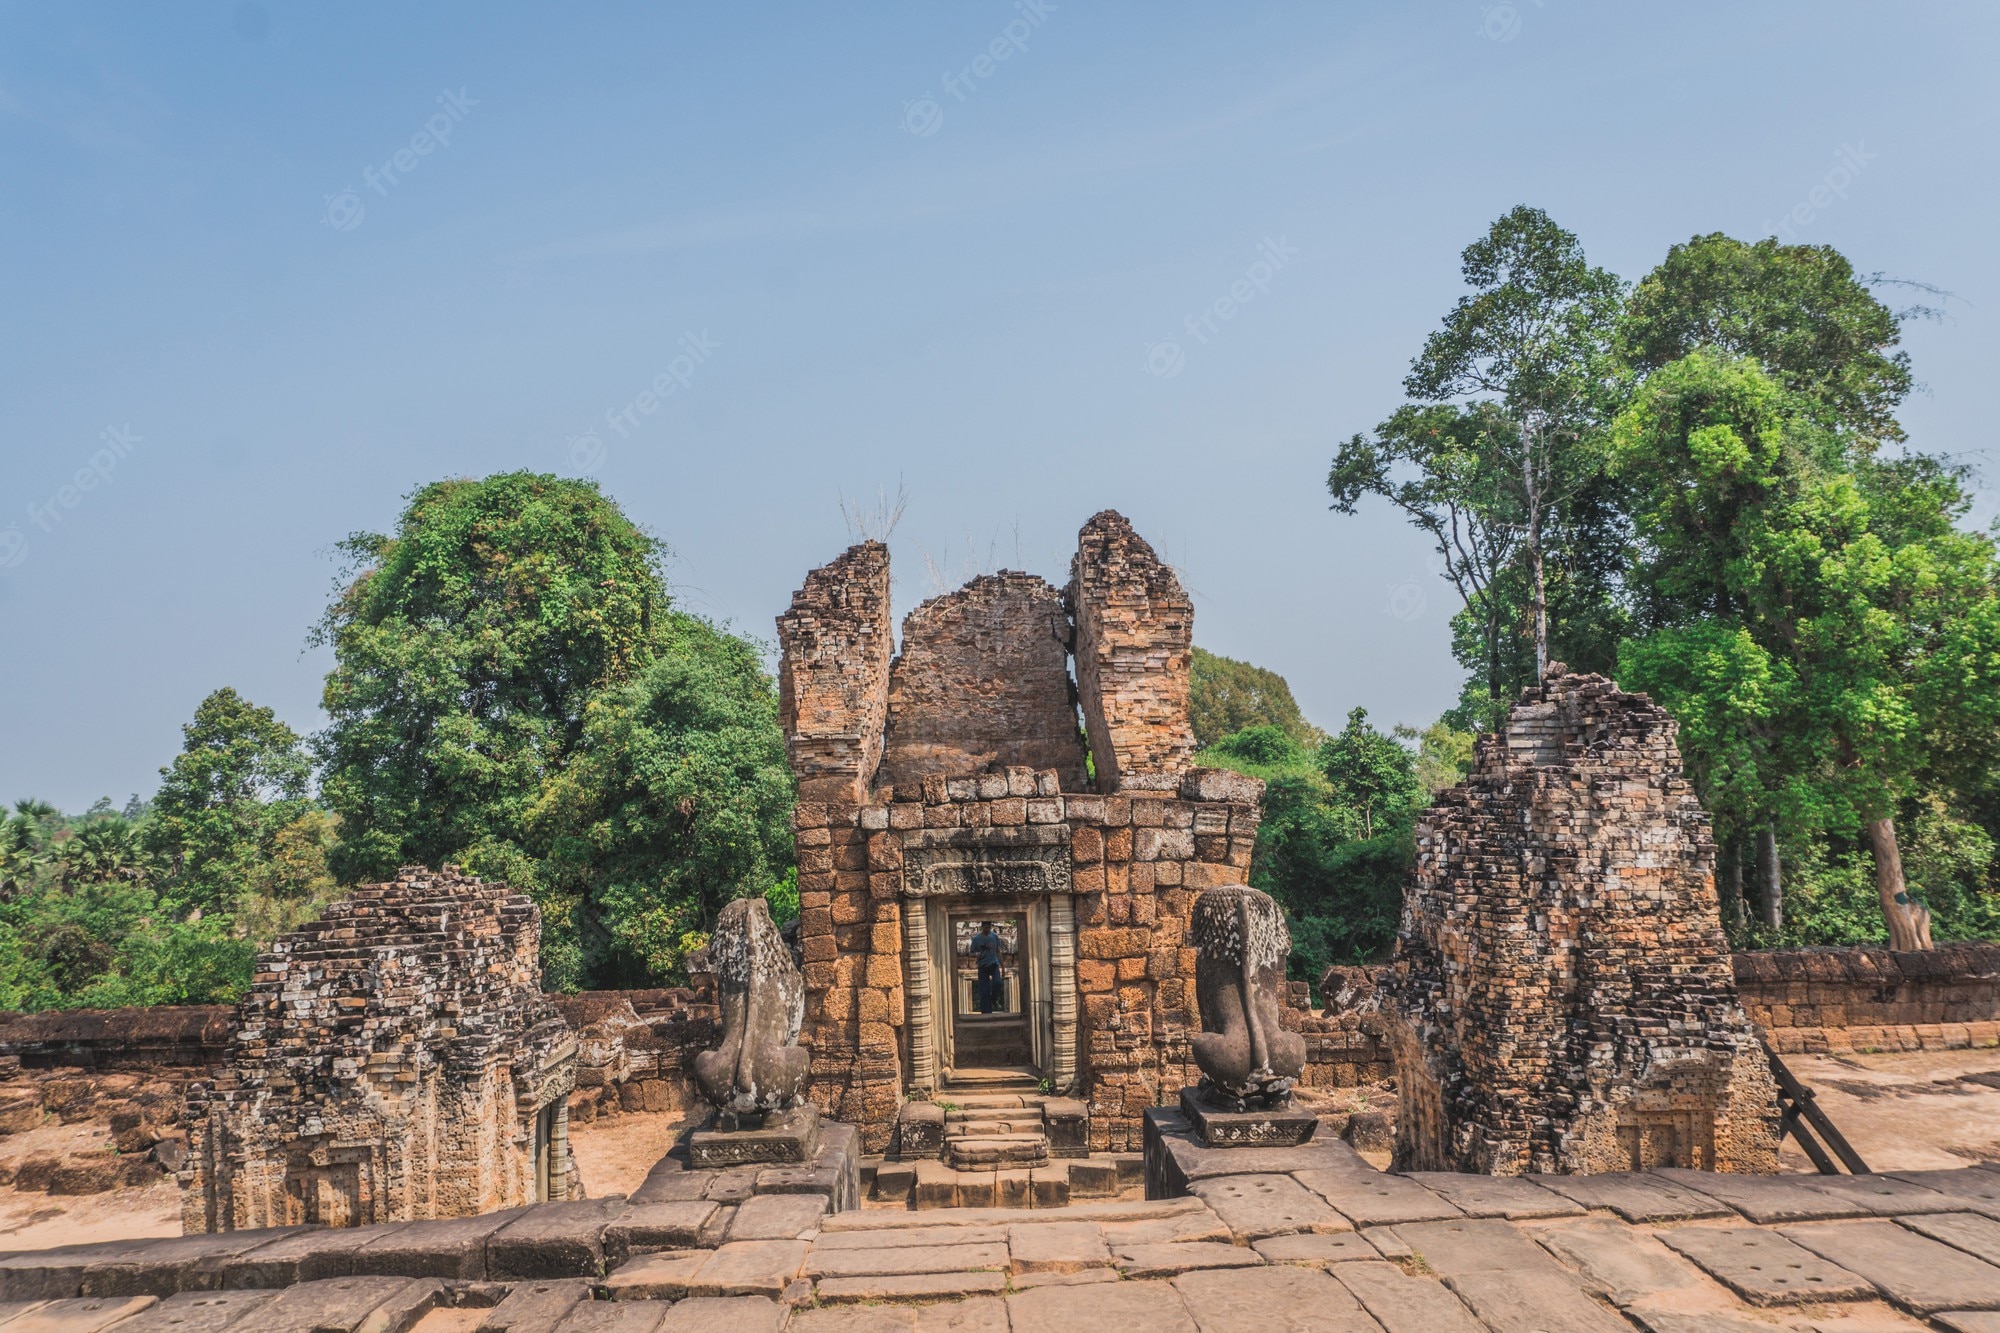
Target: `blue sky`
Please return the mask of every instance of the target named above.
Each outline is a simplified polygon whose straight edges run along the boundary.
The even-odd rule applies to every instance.
[[[1394,408],[1407,361],[1458,294],[1457,251],[1514,203],[1538,204],[1580,235],[1594,261],[1636,279],[1674,243],[1710,230],[1837,244],[1862,269],[1937,284],[1960,298],[1907,336],[1923,388],[1904,411],[1916,446],[1986,462],[1985,391],[2000,350],[2000,263],[1994,255],[2000,8],[1970,5],[1584,5],[1568,0],[1382,5],[988,3],[843,6],[321,6],[227,1],[146,6],[0,4],[0,800],[33,794],[72,808],[153,788],[199,698],[226,683],[311,731],[327,659],[304,643],[337,575],[331,546],[350,531],[386,528],[416,485],[517,467],[590,476],[674,549],[669,575],[683,603],[764,638],[803,574],[849,541],[839,501],[907,486],[910,504],[893,537],[899,613],[947,582],[1006,565],[1062,578],[1077,527],[1100,507],[1123,509],[1196,594],[1198,643],[1284,672],[1312,718],[1329,726],[1358,704],[1380,723],[1429,721],[1455,696],[1447,589],[1420,539],[1379,507],[1350,519],[1328,513],[1322,480],[1334,446]],[[1859,168],[1811,202],[1844,155]]]

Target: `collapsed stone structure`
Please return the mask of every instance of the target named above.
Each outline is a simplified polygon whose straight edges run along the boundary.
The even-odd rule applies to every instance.
[[[795,815],[812,1096],[824,1112],[858,1126],[868,1151],[888,1149],[904,1102],[969,1087],[1015,1087],[1030,1104],[1040,1084],[1087,1101],[1089,1148],[1137,1149],[1141,1113],[1192,1081],[1195,953],[1187,932],[1196,894],[1244,879],[1257,830],[1262,783],[1230,773],[1189,768],[1195,746],[1187,715],[1193,608],[1177,578],[1122,516],[1107,510],[1084,525],[1066,589],[1012,570],[980,578],[911,612],[893,662],[887,548],[865,541],[809,575],[779,623],[781,717],[801,794]],[[1010,943],[999,967],[1000,1011],[979,1012],[968,940],[989,923]]]
[[[187,1101],[188,1159],[180,1174],[184,1229],[190,1233],[309,1223],[334,1226],[475,1215],[520,1204],[581,1196],[567,1145],[566,1099],[576,1085],[575,1035],[539,987],[540,913],[526,896],[447,867],[440,873],[408,866],[390,883],[363,886],[311,926],[283,937],[258,958],[252,989],[238,1006],[228,1064],[212,1084],[194,1084]]]
[[[1777,1170],[1778,1123],[1775,1087],[1765,1054],[1738,998],[1714,883],[1714,847],[1707,818],[1682,770],[1672,719],[1644,696],[1624,693],[1602,676],[1569,674],[1557,663],[1540,686],[1526,690],[1500,733],[1481,738],[1473,772],[1418,820],[1416,866],[1406,899],[1395,962],[1382,983],[1383,1009],[1400,1082],[1397,1167],[1501,1174],[1598,1172],[1668,1166],[1755,1172]]]

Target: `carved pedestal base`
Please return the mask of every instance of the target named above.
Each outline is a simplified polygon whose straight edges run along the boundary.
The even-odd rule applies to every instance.
[[[1179,1105],[1194,1134],[1205,1146],[1213,1148],[1248,1147],[1287,1147],[1299,1145],[1311,1139],[1318,1125],[1317,1116],[1293,1105],[1282,1109],[1222,1110],[1208,1105],[1196,1087],[1183,1088]]]
[[[695,1169],[711,1169],[753,1164],[804,1164],[812,1161],[820,1139],[820,1119],[817,1107],[809,1104],[768,1114],[760,1128],[717,1129],[714,1124],[689,1134],[688,1146],[690,1166]]]

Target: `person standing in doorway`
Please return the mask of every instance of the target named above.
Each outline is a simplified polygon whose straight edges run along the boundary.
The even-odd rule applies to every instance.
[[[1000,970],[1003,945],[993,922],[987,920],[969,942],[978,969],[975,987],[975,1001],[981,1014],[992,1014],[999,1004],[1001,987]]]

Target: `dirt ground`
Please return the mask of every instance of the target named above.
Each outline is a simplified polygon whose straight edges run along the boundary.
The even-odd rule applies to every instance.
[[[1983,1161],[2000,1161],[2000,1050],[1991,1049],[1826,1056],[1796,1055],[1784,1057],[1788,1068],[1811,1089],[1833,1122],[1870,1167],[1877,1171],[1956,1168]],[[1814,1169],[1802,1150],[1788,1137],[1783,1152],[1786,1169],[1805,1171]]]
[[[629,1194],[643,1182],[648,1172],[669,1150],[687,1122],[681,1115],[663,1114],[626,1114],[570,1128],[571,1150],[589,1197],[601,1197],[612,1194]]]

